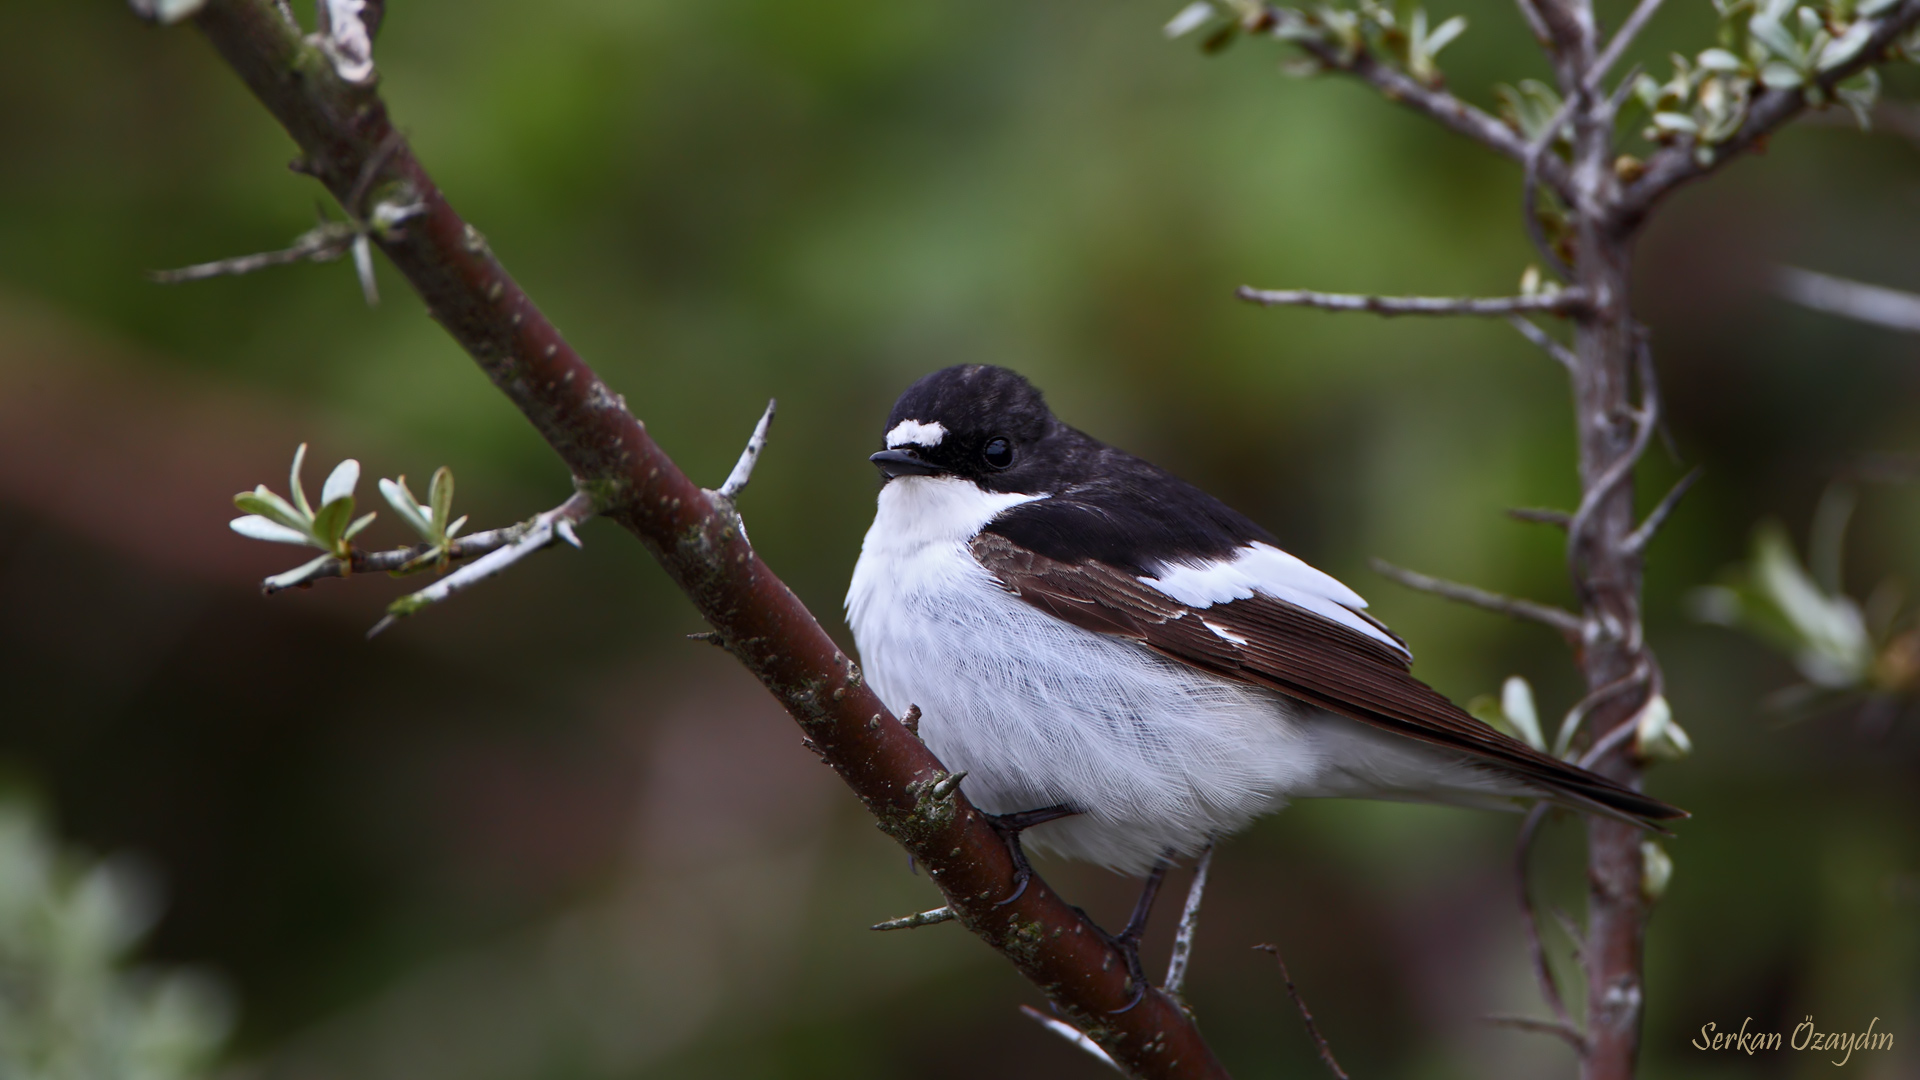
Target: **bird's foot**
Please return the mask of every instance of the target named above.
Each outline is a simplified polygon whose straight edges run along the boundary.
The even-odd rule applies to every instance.
[[[1032,877],[1032,870],[1020,842],[1020,834],[1028,828],[1077,814],[1079,811],[1064,803],[1038,809],[1001,814],[983,814],[987,822],[1001,837],[1007,846],[1015,867],[1015,887],[1011,895],[993,905],[1002,906],[1013,903],[1023,895]]]
[[[1150,984],[1140,957],[1140,947],[1156,897],[1170,864],[1163,860],[1156,864],[1147,877],[1133,912],[1126,925],[1118,935],[1108,935],[1109,942],[1121,953],[1126,964],[1133,993],[1126,1005],[1110,1012],[1115,1015],[1127,1012],[1139,1004]]]

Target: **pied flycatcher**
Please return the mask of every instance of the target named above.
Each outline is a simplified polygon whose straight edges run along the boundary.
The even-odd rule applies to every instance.
[[[849,620],[869,684],[896,715],[918,705],[920,734],[979,808],[1025,828],[1033,847],[1137,875],[1200,849],[1297,797],[1355,797],[1511,808],[1520,800],[1541,800],[1643,824],[1685,816],[1684,812],[1510,738],[1474,718],[1408,673],[1412,654],[1351,589],[1284,551],[1269,532],[1200,489],[1060,422],[1025,378],[1005,368],[966,364],[928,374],[903,393],[886,422],[885,449],[871,457],[885,477],[846,599]]]

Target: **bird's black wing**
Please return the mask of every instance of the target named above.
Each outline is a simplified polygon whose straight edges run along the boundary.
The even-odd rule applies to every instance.
[[[1688,816],[1685,812],[1537,750],[1478,721],[1409,673],[1405,657],[1387,644],[1350,627],[1263,593],[1201,607],[1182,603],[1125,570],[1094,560],[1067,562],[1037,552],[997,532],[987,530],[971,541],[972,554],[1006,589],[1028,603],[1074,626],[1138,640],[1161,654],[1224,677],[1265,687],[1338,714],[1453,751],[1500,769],[1580,807],[1642,823]]]

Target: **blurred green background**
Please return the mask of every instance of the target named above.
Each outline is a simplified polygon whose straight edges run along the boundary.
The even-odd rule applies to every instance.
[[[318,186],[284,168],[293,146],[191,28],[149,29],[115,0],[5,1],[0,107],[0,790],[36,801],[69,844],[135,855],[165,904],[143,958],[214,972],[239,1010],[228,1062],[258,1078],[1100,1077],[1100,1068],[1014,1011],[1037,994],[957,927],[876,936],[865,926],[936,900],[761,691],[720,652],[683,640],[702,624],[635,542],[608,525],[368,644],[362,635],[401,584],[366,578],[262,600],[256,581],[305,557],[229,533],[232,492],[283,479],[295,443],[313,442],[309,484],[347,455],[378,477],[453,467],[476,528],[506,523],[561,501],[567,474],[386,266],[370,311],[345,263],[169,288],[142,272],[281,246],[311,224]],[[1552,719],[1578,696],[1569,663],[1552,635],[1401,590],[1365,569],[1368,555],[1510,592],[1567,599],[1558,533],[1504,518],[1508,505],[1572,505],[1572,442],[1562,373],[1504,325],[1254,310],[1232,299],[1237,284],[1389,292],[1511,292],[1527,260],[1513,167],[1340,79],[1289,80],[1263,42],[1210,58],[1159,33],[1176,0],[708,0],[393,0],[377,49],[385,96],[430,170],[530,292],[694,478],[718,482],[769,396],[781,417],[743,508],[760,551],[832,629],[877,484],[865,459],[893,397],[918,374],[961,360],[1006,363],[1032,376],[1068,421],[1181,472],[1269,525],[1293,551],[1357,586],[1416,649],[1418,674],[1462,701],[1525,673]],[[1647,620],[1694,757],[1655,769],[1650,790],[1695,812],[1669,844],[1677,872],[1650,930],[1645,1076],[1812,1076],[1833,1068],[1816,1054],[1705,1055],[1687,1046],[1703,1024],[1894,1031],[1896,1051],[1854,1056],[1853,1075],[1920,1075],[1920,717],[1868,731],[1843,712],[1784,727],[1759,705],[1793,670],[1746,638],[1687,620],[1682,595],[1743,554],[1755,522],[1775,516],[1800,537],[1822,487],[1864,454],[1920,452],[1920,341],[1787,307],[1766,289],[1776,262],[1920,289],[1920,146],[1823,126],[1798,130],[1666,207],[1642,245],[1638,305],[1655,334],[1677,456],[1650,459],[1643,503],[1693,463],[1707,471],[1650,557]],[[1526,967],[1509,872],[1513,818],[1388,804],[1314,803],[1265,820],[1221,851],[1190,987],[1202,1024],[1238,1077],[1322,1076],[1261,942],[1281,944],[1328,1037],[1356,1077],[1569,1077],[1566,1048],[1478,1017],[1542,1011]],[[1444,56],[1453,87],[1489,107],[1494,83],[1547,74],[1506,0],[1448,0],[1473,26]],[[1852,588],[1920,571],[1920,491],[1867,487],[1848,553]],[[1711,6],[1676,0],[1636,51],[1664,76],[1666,50],[1710,45]],[[1123,919],[1134,884],[1057,863],[1041,872],[1109,926]],[[1541,891],[1576,913],[1582,884],[1577,826],[1560,822],[1542,848]],[[1148,955],[1160,963],[1173,919],[1167,902]],[[387,513],[365,539],[403,540]]]

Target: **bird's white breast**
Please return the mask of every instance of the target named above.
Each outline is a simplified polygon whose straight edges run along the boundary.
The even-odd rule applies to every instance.
[[[993,516],[1038,496],[994,494],[952,477],[898,477],[885,485],[846,599],[849,618],[869,683],[896,714],[919,705],[922,736],[949,769],[969,773],[963,789],[984,810],[1003,813],[1067,803],[1084,813],[1032,830],[1032,846],[1138,873],[1169,850],[1186,854],[1279,804],[1290,792],[1312,789],[1324,770],[1301,708],[1276,694],[1206,675],[1123,638],[1086,631],[1049,616],[1004,590],[972,556],[967,544]]]

